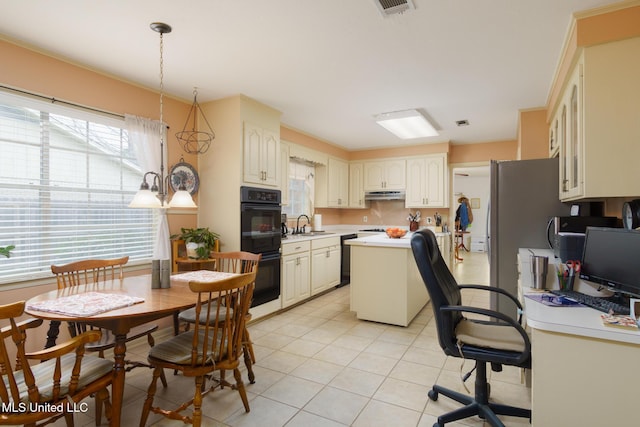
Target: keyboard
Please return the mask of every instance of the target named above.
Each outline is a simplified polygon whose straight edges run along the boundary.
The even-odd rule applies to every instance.
[[[563,296],[576,301],[582,304],[603,312],[608,313],[612,311],[616,314],[630,315],[630,307],[627,305],[620,304],[601,297],[597,297],[570,290],[551,290],[550,292],[556,295]]]

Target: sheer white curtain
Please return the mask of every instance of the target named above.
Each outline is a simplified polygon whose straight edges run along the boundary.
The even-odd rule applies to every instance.
[[[160,134],[161,128],[164,133],[163,139],[166,141],[166,126],[161,126],[160,122],[149,119],[126,114],[125,117],[125,122],[129,135],[129,139],[135,148],[136,152],[136,156],[143,172],[150,171],[160,172]],[[153,259],[164,260],[171,258],[170,239],[169,229],[166,214],[166,209],[159,209],[159,223],[154,244]],[[167,150],[165,144],[164,149],[163,158],[167,160]],[[152,178],[148,182],[152,186]]]

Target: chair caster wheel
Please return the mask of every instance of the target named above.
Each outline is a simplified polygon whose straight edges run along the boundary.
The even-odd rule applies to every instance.
[[[428,395],[429,399],[433,401],[437,401],[439,394],[438,392],[434,390],[430,390],[428,393]],[[434,425],[434,427],[436,427],[439,425]]]

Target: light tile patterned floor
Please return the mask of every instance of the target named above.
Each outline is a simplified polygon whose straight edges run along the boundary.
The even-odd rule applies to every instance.
[[[283,313],[250,325],[257,361],[255,368],[256,384],[247,384],[251,413],[245,413],[237,392],[229,389],[217,390],[204,398],[204,426],[308,427],[321,426],[389,427],[432,426],[438,414],[457,408],[458,404],[445,397],[433,403],[426,394],[434,382],[464,392],[460,377],[461,359],[446,357],[438,345],[430,305],[426,306],[407,328],[360,321],[349,310],[349,287],[345,286]],[[492,400],[530,408],[530,390],[521,384],[519,370],[506,367],[502,373],[491,373]],[[136,369],[127,375],[123,426],[138,425],[141,407],[150,378],[150,370]],[[488,284],[488,262],[485,253],[463,253],[464,261],[453,265],[453,272],[460,283]],[[180,404],[192,392],[193,380],[168,373],[169,387],[158,391],[156,399]],[[465,303],[488,307],[489,299],[475,291],[464,295]],[[145,342],[129,346],[128,354],[144,359],[148,348]],[[179,422],[151,416],[148,426],[181,426]],[[447,425],[456,426],[483,426],[483,420],[477,418]],[[530,425],[527,420],[504,417],[506,426]],[[93,419],[85,416],[76,418],[76,425],[93,425]],[[173,332],[167,328],[156,336],[158,341]],[[467,382],[469,390],[473,390],[473,375]],[[464,372],[471,370],[472,362],[466,362]]]

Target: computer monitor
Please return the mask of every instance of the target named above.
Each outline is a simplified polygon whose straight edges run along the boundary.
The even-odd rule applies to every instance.
[[[638,258],[640,251],[640,231],[616,228],[588,227],[585,234],[585,240],[581,264],[580,278],[592,282],[602,285],[611,290],[636,297],[640,297],[640,262]]]

